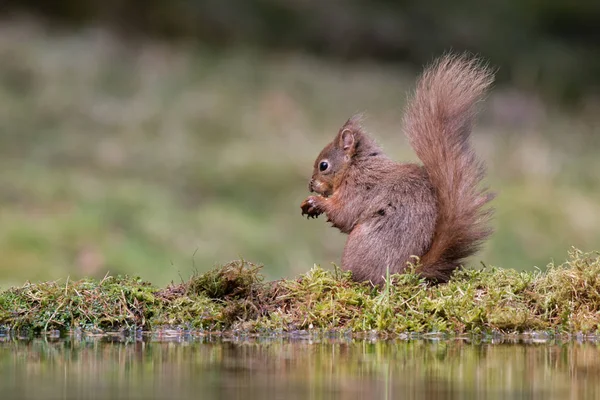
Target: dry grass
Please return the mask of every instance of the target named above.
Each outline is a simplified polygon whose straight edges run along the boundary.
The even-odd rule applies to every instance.
[[[389,276],[382,290],[365,283],[352,282],[349,272],[326,271],[316,266],[297,279],[263,282],[257,266],[244,261],[237,261],[205,273],[192,276],[187,282],[158,289],[136,278],[108,277],[98,281],[88,279],[74,282],[30,284],[0,292],[0,324],[9,329],[37,333],[52,330],[66,331],[76,328],[87,330],[153,330],[167,328],[213,332],[261,333],[306,332],[330,332],[356,334],[367,332],[385,336],[406,333],[431,334],[502,334],[537,331],[552,334],[598,334],[600,324],[600,253],[584,253],[573,248],[567,262],[561,265],[549,265],[545,271],[523,272],[487,267],[480,270],[465,270],[457,272],[448,284],[430,286],[413,273]]]

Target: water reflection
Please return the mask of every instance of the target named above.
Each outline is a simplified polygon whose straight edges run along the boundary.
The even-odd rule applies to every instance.
[[[380,341],[328,339],[256,339],[238,340],[204,337],[157,337],[130,339],[117,337],[52,339],[44,338],[24,340],[0,336],[0,395],[2,399],[206,399],[213,398],[276,399],[367,398],[371,399],[412,398],[551,398],[564,399],[595,398],[600,391],[600,357],[598,345],[592,342],[564,343],[550,341],[541,344],[507,343],[470,343],[464,340],[439,341],[415,340]]]

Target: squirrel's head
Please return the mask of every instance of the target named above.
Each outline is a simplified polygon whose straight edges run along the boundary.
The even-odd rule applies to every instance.
[[[332,142],[325,146],[315,161],[312,178],[309,184],[309,191],[317,193],[325,197],[331,196],[338,188],[357,159],[361,156],[364,151],[376,149],[379,153],[379,150],[375,144],[362,130],[360,123],[360,116],[355,116],[348,120],[340,130]]]

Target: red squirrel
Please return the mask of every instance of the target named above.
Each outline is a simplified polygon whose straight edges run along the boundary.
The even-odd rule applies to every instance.
[[[404,131],[412,147],[423,164],[397,163],[386,156],[373,139],[363,130],[357,117],[350,118],[342,127],[332,142],[323,149],[316,160],[309,190],[317,194],[309,196],[301,205],[302,214],[314,218],[324,212],[332,225],[348,235],[342,258],[342,269],[351,271],[354,280],[383,284],[388,267],[391,275],[405,270],[409,262],[415,262],[414,256],[419,257],[417,272],[431,282],[446,282],[466,257],[475,253],[493,232],[489,224],[493,210],[486,205],[495,196],[485,188],[479,186],[486,173],[483,163],[477,159],[469,141],[478,102],[482,100],[493,81],[493,73],[476,59],[463,55],[445,55],[428,67],[418,81],[415,92],[409,102],[404,115]]]

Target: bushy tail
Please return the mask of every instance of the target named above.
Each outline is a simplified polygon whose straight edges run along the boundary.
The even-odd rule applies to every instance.
[[[443,282],[448,280],[453,270],[457,268],[465,258],[475,253],[493,230],[488,225],[493,211],[485,206],[494,196],[479,185],[485,174],[484,164],[477,159],[469,141],[477,104],[484,96],[493,79],[493,73],[476,59],[465,56],[447,55],[438,60],[424,72],[417,85],[416,91],[407,108],[404,119],[405,131],[414,150],[423,163],[436,192],[438,204],[438,217],[431,247],[421,258],[419,273],[429,279]]]

